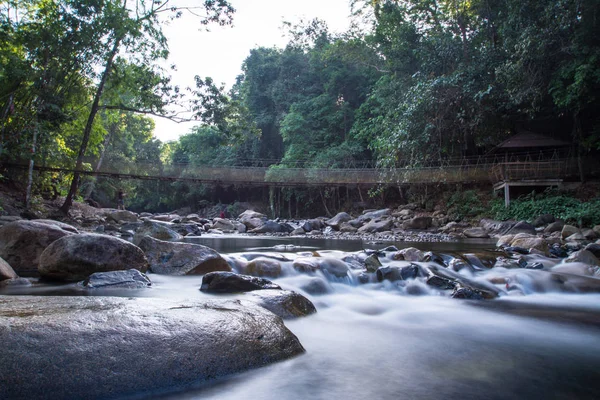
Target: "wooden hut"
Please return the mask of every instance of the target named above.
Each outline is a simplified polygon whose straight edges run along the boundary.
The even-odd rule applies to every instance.
[[[566,177],[576,173],[576,159],[571,156],[571,143],[552,138],[544,135],[527,131],[523,131],[518,134],[506,140],[494,148],[492,152],[498,161],[493,165],[491,173],[494,184],[494,191],[504,190],[505,204],[508,208],[510,201],[510,187],[516,187],[534,188],[539,187],[559,187]]]

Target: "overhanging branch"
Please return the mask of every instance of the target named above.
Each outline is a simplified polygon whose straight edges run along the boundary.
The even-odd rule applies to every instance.
[[[99,107],[100,109],[109,110],[118,110],[131,112],[139,114],[150,115],[162,118],[167,119],[176,123],[190,122],[197,121],[197,119],[190,117],[183,117],[179,115],[184,112],[169,114],[165,114],[159,113],[155,111],[150,110],[138,109],[137,108],[120,105],[104,105]]]

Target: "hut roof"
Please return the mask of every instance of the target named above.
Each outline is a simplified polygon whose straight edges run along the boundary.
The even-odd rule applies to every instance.
[[[544,135],[526,131],[523,131],[499,144],[495,149],[515,149],[522,148],[561,147],[570,146],[571,143],[549,137]]]

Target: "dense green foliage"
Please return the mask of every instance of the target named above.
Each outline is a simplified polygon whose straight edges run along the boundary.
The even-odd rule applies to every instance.
[[[99,162],[131,165],[147,162],[155,169],[217,165],[272,166],[268,176],[280,176],[288,167],[322,168],[434,164],[461,157],[485,154],[496,144],[515,133],[527,129],[577,144],[579,154],[600,150],[600,2],[569,0],[402,0],[352,1],[355,25],[347,32],[333,33],[319,20],[287,26],[289,42],[285,49],[258,47],[251,50],[233,87],[228,91],[210,78],[197,77],[189,105],[202,124],[174,143],[162,144],[151,138],[151,126],[144,114],[168,115],[169,105],[184,101],[182,91],[170,85],[168,73],[157,66],[169,54],[162,28],[163,21],[182,16],[176,1],[112,0],[13,0],[0,2],[0,156],[70,167],[78,155],[81,168],[95,169]],[[206,198],[220,199],[210,187],[181,183],[101,182],[93,189],[85,179],[83,193],[105,202],[113,196],[116,187],[126,186],[130,203],[143,210],[193,205]],[[326,209],[328,202],[340,205],[339,190],[333,188],[317,192],[288,189],[277,194],[278,203],[294,200],[307,206],[318,199]],[[201,23],[229,24],[233,10],[226,1],[203,1]],[[449,199],[455,214],[469,217],[481,210],[476,198],[467,192]],[[592,211],[578,215],[558,208],[556,212],[578,220],[593,220]],[[70,176],[54,176],[63,195]],[[38,177],[37,188],[48,187],[50,177]],[[77,178],[70,187],[77,189]]]
[[[550,191],[542,194],[537,195],[533,193],[512,202],[509,208],[505,208],[503,201],[497,200],[491,206],[491,212],[498,218],[503,220],[510,219],[532,221],[540,215],[550,214],[569,223],[575,224],[579,226],[594,226],[600,224],[600,198],[592,201],[583,202],[567,195]]]

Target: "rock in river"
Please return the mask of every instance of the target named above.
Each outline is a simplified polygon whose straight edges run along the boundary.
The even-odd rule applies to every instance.
[[[101,272],[135,269],[145,273],[148,267],[148,262],[142,250],[129,242],[112,236],[96,234],[81,234],[64,237],[54,242],[46,248],[40,257],[39,273],[44,277],[55,280],[70,281],[74,282],[83,280],[95,272]]]
[[[201,290],[206,292],[221,293],[233,293],[267,289],[281,289],[281,287],[273,283],[268,279],[238,274],[231,272],[212,272],[204,275],[202,282]]]
[[[290,319],[305,316],[316,313],[316,309],[312,302],[305,297],[295,292],[286,290],[275,290],[272,289],[268,290],[254,291],[247,294],[247,298],[284,319]]]
[[[147,397],[158,392],[174,391],[209,380],[268,364],[298,355],[304,351],[297,338],[283,324],[280,318],[250,301],[228,300],[200,301],[138,298],[45,296],[2,296],[0,300],[0,343],[4,344],[0,356],[0,371],[3,371],[0,388],[0,399],[73,399]]]
[[[135,269],[128,269],[130,270],[118,271],[100,272],[90,275],[87,279],[82,282],[83,286],[89,289],[104,288],[123,288],[140,289],[149,287],[152,285],[150,280],[146,275]]]
[[[181,235],[168,227],[164,226],[157,222],[146,220],[143,224],[136,232],[133,239],[134,244],[138,245],[145,236],[150,236],[156,239],[168,241],[169,240],[175,241],[183,239]]]
[[[325,221],[326,224],[336,230],[340,230],[342,223],[350,221],[352,218],[350,215],[345,212],[341,212],[329,220]]]
[[[0,228],[0,256],[9,263],[18,275],[23,276],[38,276],[39,257],[48,245],[65,236],[74,234],[58,226],[40,222],[20,220],[5,225]]]
[[[223,257],[214,250],[206,246],[188,243],[163,241],[147,236],[141,239],[139,245],[146,255],[150,264],[150,270],[154,273],[172,275],[204,274],[215,271],[231,271],[231,267]]]
[[[249,262],[246,267],[246,272],[251,275],[260,276],[274,277],[278,277],[281,275],[282,269],[280,262],[276,260],[270,258],[264,257],[258,257]]]
[[[6,280],[9,279],[14,279],[18,278],[18,276],[13,269],[6,261],[1,258],[0,259],[0,281]]]

